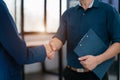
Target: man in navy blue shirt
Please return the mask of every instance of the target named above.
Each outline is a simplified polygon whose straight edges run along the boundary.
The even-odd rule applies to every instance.
[[[57,32],[53,38],[49,43],[53,50],[58,50],[62,47],[66,40],[67,42],[67,66],[65,70],[64,71],[64,76],[65,80],[108,80],[107,77],[108,76],[104,76],[107,71],[104,71],[104,68],[103,71],[104,72],[103,74],[100,70],[100,73],[96,75],[96,74],[92,72],[96,67],[100,65],[104,62],[112,58],[120,52],[120,17],[118,13],[113,7],[108,4],[101,2],[98,0],[79,0],[80,2],[80,4],[65,11],[63,15],[62,14],[61,22],[59,28]],[[96,55],[88,55],[84,56],[79,58],[77,55],[74,51],[74,50],[78,43],[81,39],[87,32],[90,28],[91,29],[96,32],[96,33],[107,46],[109,46],[111,42],[112,43],[110,47],[105,51],[99,55],[95,56]],[[105,68],[109,69],[110,66],[104,66]],[[83,45],[80,46],[84,46],[84,43]],[[102,73],[102,76],[98,76],[101,75]],[[78,57],[79,59],[78,61]],[[88,38],[89,40],[89,37]]]

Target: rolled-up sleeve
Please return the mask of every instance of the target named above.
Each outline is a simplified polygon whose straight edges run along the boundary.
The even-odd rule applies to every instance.
[[[27,64],[35,62],[39,62],[44,61],[46,57],[46,53],[45,48],[43,45],[37,47],[29,48],[26,47],[26,43],[20,38],[16,28],[16,26],[9,12],[5,3],[1,0],[0,3],[0,43],[4,49],[6,53],[12,57],[18,64]]]
[[[118,12],[117,13],[116,9],[113,8],[113,12],[112,10],[110,17],[109,15],[109,22],[110,20],[109,25],[109,30],[110,36],[112,43],[119,42],[120,42],[120,16]]]
[[[66,40],[67,30],[67,15],[68,15],[66,11],[61,17],[60,25],[55,35],[53,36],[56,37],[61,40],[63,44],[64,44]]]

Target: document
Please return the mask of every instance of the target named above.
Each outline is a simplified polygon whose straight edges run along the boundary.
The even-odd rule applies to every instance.
[[[96,56],[102,54],[108,47],[98,35],[91,29],[89,30],[88,31],[79,42],[77,46],[75,47],[74,52],[80,57],[88,55],[91,55]],[[101,80],[106,72],[107,72],[113,61],[113,57],[112,59],[106,61],[96,67],[93,71],[100,79]]]

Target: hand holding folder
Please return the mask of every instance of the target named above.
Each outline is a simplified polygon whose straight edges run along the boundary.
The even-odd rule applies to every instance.
[[[91,29],[83,36],[83,37],[79,42],[75,49],[74,50],[75,53],[80,57],[88,55],[91,55],[96,56],[101,54],[109,47],[105,45],[105,44],[99,36]],[[97,66],[93,71],[100,79],[101,80],[105,73],[106,72],[107,72],[109,68],[112,63],[113,59],[109,59],[111,60],[108,60]]]

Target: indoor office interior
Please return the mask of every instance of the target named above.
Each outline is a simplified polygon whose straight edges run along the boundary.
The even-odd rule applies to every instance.
[[[16,22],[17,28],[21,37],[25,40],[28,47],[31,47],[43,44],[44,43],[48,43],[57,30],[59,26],[59,21],[60,23],[61,16],[65,10],[78,4],[78,0],[3,0],[5,1],[14,20]],[[54,59],[52,60],[50,60],[46,59],[46,61],[42,63],[36,63],[25,65],[24,64],[23,75],[23,80],[64,80],[62,76],[62,72],[64,68],[66,65],[66,45],[64,45],[60,51],[56,54]],[[120,68],[119,70],[120,62],[119,55],[115,58],[114,62],[108,72],[109,76],[109,80],[120,80]],[[116,8],[117,11],[120,12],[120,1],[118,0],[100,0],[107,3],[108,3]]]

